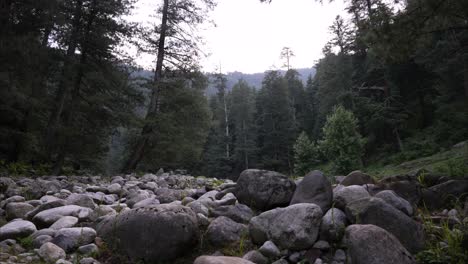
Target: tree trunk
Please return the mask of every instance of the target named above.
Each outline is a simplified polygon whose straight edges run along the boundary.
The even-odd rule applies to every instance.
[[[247,144],[247,134],[246,129],[245,120],[243,120],[242,128],[243,132],[244,150],[244,155],[245,169],[248,169],[249,167],[248,157]]]
[[[123,168],[123,172],[130,172],[136,169],[137,166],[141,160],[148,146],[149,137],[154,130],[155,129],[152,119],[158,115],[160,108],[160,85],[162,74],[162,70],[165,53],[165,42],[168,25],[167,26],[169,4],[169,0],[164,0],[162,14],[160,38],[158,44],[158,50],[155,73],[153,82],[154,81],[150,103],[145,119],[146,122],[142,130],[139,138],[128,160]]]
[[[85,30],[85,34],[82,41],[81,47],[82,47],[80,59],[71,94],[69,109],[65,113],[63,124],[64,127],[69,127],[72,123],[76,106],[79,100],[79,96],[83,77],[84,77],[84,68],[88,58],[89,49],[88,42],[89,44],[91,30],[96,16],[96,8],[97,0],[93,0],[92,4],[90,8],[91,12],[88,17]],[[57,159],[52,170],[52,175],[58,175],[61,171],[66,158],[68,141],[69,137],[66,135],[61,135],[58,142],[59,143],[58,154]]]
[[[230,154],[229,137],[229,122],[227,105],[226,100],[226,95],[224,92],[223,99],[224,108],[225,122],[225,131],[226,149],[226,158],[228,159],[230,158]]]
[[[466,56],[465,54],[464,65],[464,85],[465,99],[467,103],[468,101],[468,53]]]
[[[56,104],[49,118],[47,129],[45,142],[46,146],[46,152],[49,159],[51,158],[56,136],[56,131],[60,123],[60,119],[62,114],[66,99],[69,92],[70,70],[71,72],[73,58],[76,50],[79,37],[80,25],[80,21],[82,16],[82,12],[83,0],[77,0],[74,12],[74,17],[72,25],[72,31],[68,43],[68,47],[63,67],[59,84],[58,89],[55,100]]]

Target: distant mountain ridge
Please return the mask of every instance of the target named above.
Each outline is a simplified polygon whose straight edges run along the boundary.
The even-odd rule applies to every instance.
[[[261,73],[244,73],[236,71],[234,72],[230,72],[226,74],[227,82],[227,87],[230,91],[234,85],[238,82],[238,80],[242,79],[247,82],[248,85],[255,87],[258,91],[262,86],[262,82],[265,76],[265,72]],[[310,75],[314,77],[316,72],[315,68],[308,68],[294,69],[300,74],[300,78],[303,82],[305,84],[307,80]],[[211,81],[205,94],[210,95],[216,93],[216,89]],[[283,75],[285,72],[284,70],[279,70]]]

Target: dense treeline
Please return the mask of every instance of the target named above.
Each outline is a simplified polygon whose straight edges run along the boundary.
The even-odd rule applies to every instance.
[[[333,170],[337,173],[345,173],[376,161],[390,162],[401,162],[434,153],[468,138],[468,28],[465,23],[468,16],[468,3],[459,0],[441,1],[408,1],[405,6],[378,0],[348,0],[348,11],[352,19],[348,22],[338,16],[329,29],[333,36],[323,50],[324,56],[316,66],[317,74],[303,86],[294,70],[290,70],[283,76],[275,72],[268,73],[263,82],[262,89],[255,94],[255,113],[250,125],[254,130],[255,142],[251,143],[252,154],[249,158],[249,166],[241,166],[242,162],[216,151],[211,143],[205,154],[207,173],[214,175],[236,175],[241,168],[258,167],[277,170],[292,174],[295,166],[297,174],[301,174],[321,163],[331,161]],[[225,144],[231,144],[235,151],[239,136],[234,133],[229,139],[224,138]],[[215,133],[218,125],[214,125],[210,138],[222,135]],[[239,101],[233,97],[229,101],[235,106]],[[238,124],[232,123],[231,127],[236,131]],[[213,171],[213,168],[223,168],[223,171]],[[212,104],[216,112],[218,104]],[[339,105],[344,108],[335,109]]]
[[[287,63],[288,70],[284,73],[275,71],[267,72],[259,90],[241,80],[230,89],[222,73],[208,77],[201,74],[197,63],[200,52],[199,39],[190,29],[205,21],[207,11],[214,7],[213,1],[163,0],[156,16],[155,27],[147,28],[127,22],[124,18],[130,13],[136,0],[84,0],[60,1],[6,0],[0,6],[0,166],[17,173],[27,173],[30,168],[36,173],[68,173],[83,170],[109,173],[183,168],[206,176],[229,177],[247,168],[264,168],[291,174],[301,174],[318,164],[330,162],[335,173],[343,173],[377,161],[398,162],[434,153],[468,138],[468,2],[461,0],[409,0],[404,4],[381,0],[347,0],[350,21],[338,17],[330,27],[332,38],[323,50],[324,57],[316,64],[316,74],[303,84],[300,74]],[[130,43],[138,47],[139,51],[156,55],[155,71],[149,76],[141,76],[134,66],[133,58],[124,52]],[[206,98],[205,91],[209,79],[214,80],[216,95]]]

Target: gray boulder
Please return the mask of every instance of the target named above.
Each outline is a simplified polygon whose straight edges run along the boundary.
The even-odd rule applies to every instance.
[[[138,202],[133,205],[133,208],[145,207],[149,207],[151,206],[160,204],[159,200],[158,200],[154,198],[149,198]]]
[[[6,206],[6,220],[10,220],[18,218],[25,219],[28,212],[34,210],[34,206],[31,205],[27,203],[23,202],[15,203],[17,202],[11,202],[13,203],[8,203]]]
[[[269,262],[268,258],[261,254],[259,251],[255,250],[251,250],[244,255],[243,258],[256,264],[268,264]]]
[[[271,241],[267,241],[259,248],[259,252],[263,254],[263,255],[272,259],[273,259],[277,258],[281,256],[281,253],[277,246]]]
[[[250,169],[242,172],[237,182],[237,185],[234,193],[240,203],[262,210],[266,210],[280,206],[284,206],[289,204],[295,190],[295,183],[284,175],[277,172],[262,170]]]
[[[411,264],[416,263],[411,255],[400,243],[394,236],[385,230],[375,225],[351,225],[346,228],[344,243],[346,245],[348,258],[351,263],[362,264],[390,263],[407,264]]]
[[[347,219],[346,214],[338,208],[332,208],[326,212],[322,219],[320,229],[320,239],[328,241],[337,242],[341,240],[343,236],[346,227]]]
[[[76,227],[74,228],[65,228],[61,229],[57,232],[55,237],[53,238],[52,242],[63,249],[68,253],[71,252],[81,246],[89,244],[93,242],[96,237],[96,232],[94,229],[87,227]]]
[[[410,216],[413,215],[413,209],[410,203],[404,199],[398,196],[394,191],[390,190],[386,190],[378,193],[373,197],[379,198],[383,200],[389,204],[393,206],[399,210]]]
[[[44,244],[48,242],[51,242],[53,238],[51,236],[47,235],[40,235],[33,239],[33,247],[35,248],[39,248]]]
[[[223,247],[228,246],[241,240],[247,233],[247,227],[234,221],[229,218],[221,216],[211,222],[207,229],[206,236],[209,242],[213,245]]]
[[[32,220],[40,227],[48,227],[58,220],[64,216],[72,216],[76,217],[80,220],[87,220],[90,216],[93,211],[89,208],[83,207],[75,205],[68,205],[66,206],[58,207],[46,210],[39,213],[34,216]]]
[[[249,226],[250,235],[254,243],[262,245],[265,241],[270,240],[283,249],[300,250],[310,248],[314,243],[318,236],[319,228],[322,215],[322,211],[318,205],[304,203],[289,206],[285,208],[278,208],[263,213],[251,219]]]
[[[352,223],[361,224],[370,224],[378,226],[393,234],[410,252],[414,253],[420,251],[424,246],[424,236],[423,227],[408,216],[399,210],[390,205],[381,199],[377,198],[363,198],[349,203],[346,208],[346,214]]]
[[[468,180],[449,180],[449,181],[433,186],[424,191],[422,196],[424,205],[430,209],[440,209],[448,205],[448,203],[455,200],[463,195],[466,195],[468,192]]]
[[[33,210],[27,213],[26,215],[27,219],[31,219],[30,220],[37,214],[43,211],[54,208],[59,207],[65,206],[66,205],[66,201],[64,200],[58,199],[60,200],[51,201],[40,205]]]
[[[316,170],[307,174],[302,181],[298,184],[291,201],[290,204],[305,203],[311,203],[316,204],[320,206],[323,212],[327,211],[330,207],[332,202],[333,193],[331,184],[327,177],[320,171]]]
[[[336,187],[334,190],[333,197],[334,204],[336,208],[343,210],[345,210],[347,204],[353,201],[358,200],[362,198],[370,197],[369,193],[368,192],[364,187],[356,185],[352,185],[352,186],[343,187],[343,186]]]
[[[375,183],[374,179],[370,176],[358,170],[350,173],[342,180],[340,184],[346,186],[356,185],[373,184]]]
[[[89,196],[84,194],[80,194],[72,193],[66,200],[67,204],[70,205],[77,205],[82,207],[86,207],[91,209],[95,209],[96,207],[96,205],[93,200],[92,197]]]
[[[193,264],[256,264],[252,262],[245,259],[240,258],[236,257],[215,256],[214,256],[200,256],[195,260]]]
[[[50,242],[46,242],[48,243],[43,244],[38,251],[38,255],[45,261],[48,263],[54,263],[58,260],[61,259],[65,259],[66,255],[65,251],[61,248],[54,244]]]
[[[65,216],[54,222],[50,227],[50,229],[59,230],[63,228],[70,228],[76,225],[79,221],[80,220],[76,217],[70,216]]]
[[[237,222],[242,223],[248,223],[250,220],[254,215],[253,211],[247,206],[243,204],[238,203],[238,204],[217,207],[210,211],[210,215],[214,217],[224,216],[229,218]]]
[[[36,226],[32,223],[28,221],[17,219],[16,219],[0,227],[0,241],[2,241],[6,239],[15,239],[27,237],[37,231]]]
[[[179,205],[162,204],[147,208],[138,208],[125,211],[115,216],[108,217],[99,224],[97,228],[98,234],[111,246],[117,250],[122,254],[127,256],[136,261],[142,261],[151,263],[158,262],[170,262],[176,258],[186,253],[190,252],[197,243],[199,238],[199,232],[196,214],[190,208]]]

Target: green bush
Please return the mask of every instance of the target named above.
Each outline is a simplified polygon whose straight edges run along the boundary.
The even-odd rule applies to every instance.
[[[318,147],[315,143],[311,142],[309,138],[305,132],[302,132],[299,136],[294,146],[294,171],[296,175],[300,176],[304,175],[314,168],[312,167],[320,162],[320,153]]]
[[[320,144],[320,149],[322,149],[328,160],[332,162],[335,173],[347,173],[353,170],[358,169],[362,166],[362,159],[365,141],[364,140],[358,131],[358,122],[353,113],[346,110],[341,106],[337,106],[334,110],[332,114],[328,116],[323,130],[324,137]]]

